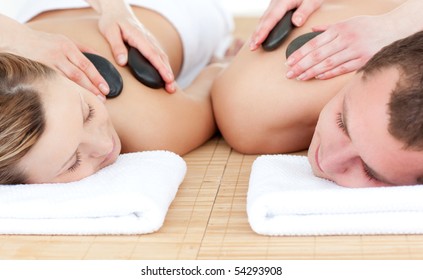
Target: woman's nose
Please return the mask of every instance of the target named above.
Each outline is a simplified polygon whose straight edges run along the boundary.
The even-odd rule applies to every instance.
[[[113,147],[113,140],[110,138],[103,137],[100,139],[94,140],[93,148],[90,154],[93,157],[97,157],[95,158],[102,157],[103,157],[107,155],[112,151]]]
[[[112,151],[113,147],[113,140],[111,136],[110,136],[106,133],[102,131],[96,131],[96,133],[93,132],[89,133],[88,132],[85,138],[84,144],[85,142],[84,148],[87,155],[94,158],[103,157],[107,155]]]

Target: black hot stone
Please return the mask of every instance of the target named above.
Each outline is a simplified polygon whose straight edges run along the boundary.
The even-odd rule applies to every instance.
[[[122,78],[120,74],[111,62],[104,58],[98,55],[90,53],[84,53],[85,56],[91,61],[98,71],[107,82],[110,89],[109,94],[105,97],[110,98],[116,97],[122,92],[123,86],[123,82]]]
[[[292,16],[295,11],[295,9],[287,12],[284,16],[275,26],[270,32],[268,36],[262,44],[263,49],[266,51],[272,51],[279,47],[285,39],[294,28],[295,27],[292,23]]]
[[[293,40],[288,46],[286,50],[286,58],[287,58],[294,52],[298,49],[300,48],[306,43],[318,35],[322,33],[322,32],[318,31],[320,32],[312,32],[301,35]]]
[[[136,79],[148,87],[156,89],[165,87],[165,83],[156,68],[154,68],[150,62],[135,48],[129,46],[128,57],[128,65]]]

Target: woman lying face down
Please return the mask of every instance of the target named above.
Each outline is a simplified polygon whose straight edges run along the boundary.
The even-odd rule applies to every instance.
[[[322,110],[309,148],[308,157],[315,175],[332,180],[340,185],[352,187],[423,184],[423,31],[396,42],[383,49],[372,58],[353,78]]]
[[[210,137],[215,130],[207,95],[214,76],[222,69],[218,66],[211,66],[206,68],[193,84],[192,93],[204,93],[203,98],[193,95],[191,111],[186,113],[193,118],[205,116],[194,120],[187,118],[186,124],[180,123],[184,118],[183,114],[176,115],[177,111],[173,111],[174,122],[166,121],[167,117],[160,109],[149,108],[146,104],[135,104],[134,107],[126,106],[116,112],[121,115],[127,112],[132,118],[122,123],[116,115],[115,107],[107,107],[108,103],[116,99],[105,101],[89,91],[44,65],[12,54],[0,53],[0,74],[3,78],[0,83],[0,184],[70,182],[84,178],[113,163],[121,152],[132,152],[155,149],[166,149],[182,154],[192,149]],[[174,133],[171,126],[185,125],[190,129],[202,124],[209,124],[197,131],[181,131],[169,139],[168,133]],[[154,92],[153,98],[171,98],[177,96],[164,93]],[[141,114],[136,113],[153,110],[144,122]],[[131,97],[129,92],[124,93],[127,98]],[[152,129],[145,126],[151,122]],[[134,92],[141,96],[142,92]],[[176,98],[174,105],[179,103]],[[166,104],[159,104],[167,108]],[[126,135],[130,136],[129,141]]]
[[[114,162],[117,158],[121,150],[121,143],[103,101],[87,90],[45,66],[25,59],[6,54],[1,54],[1,65],[15,70],[8,74],[23,79],[18,84],[12,85],[13,79],[9,80],[8,93],[2,93],[2,109],[15,110],[13,114],[2,114],[4,129],[9,129],[11,133],[2,138],[3,151],[8,148],[6,142],[15,149],[17,154],[23,154],[33,142],[33,145],[22,158],[13,164],[16,168],[10,169],[12,173],[16,172],[21,175],[15,178],[16,182],[68,182],[85,177]],[[35,73],[43,73],[41,78],[35,78]],[[13,124],[5,124],[8,118]],[[26,108],[22,108],[24,103]]]
[[[187,10],[181,5],[181,12],[203,11],[207,8],[207,14],[192,19],[205,35],[187,39],[186,35],[192,28],[176,28],[178,19],[165,18],[162,14],[151,9],[133,7],[134,15],[141,19],[144,25],[155,37],[167,56],[176,78],[185,85],[183,89],[177,86],[174,93],[169,94],[163,89],[152,89],[139,82],[127,67],[122,67],[116,64],[109,45],[98,29],[98,15],[92,9],[74,9],[50,11],[40,15],[29,23],[32,29],[64,35],[108,60],[116,67],[123,80],[123,91],[118,97],[103,101],[90,92],[41,64],[12,54],[0,53],[0,184],[67,182],[79,180],[114,162],[119,154],[150,150],[167,150],[183,155],[198,147],[210,138],[216,130],[210,99],[210,89],[213,81],[222,68],[218,65],[205,66],[212,57],[219,41],[230,34],[230,28],[226,25],[219,6],[215,6],[211,0],[198,5],[193,2]],[[185,52],[191,53],[191,57],[186,57]]]

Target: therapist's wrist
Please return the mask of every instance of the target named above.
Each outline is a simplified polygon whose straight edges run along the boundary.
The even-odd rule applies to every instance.
[[[412,1],[407,1],[395,9],[381,16],[386,19],[387,26],[386,30],[390,30],[392,32],[397,35],[397,39],[411,35],[419,31],[423,30],[423,18],[421,15],[421,11],[423,8],[423,1],[419,0],[410,0]]]
[[[26,39],[26,34],[30,32],[31,30],[29,27],[14,20],[4,15],[0,15],[0,26],[7,27],[2,29],[0,33],[0,51],[5,52],[13,52],[14,49],[21,44],[22,41]]]

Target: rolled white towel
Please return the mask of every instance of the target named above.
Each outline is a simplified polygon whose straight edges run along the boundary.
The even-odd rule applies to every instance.
[[[315,177],[305,156],[283,155],[265,155],[257,158],[253,164],[249,184],[247,200],[247,212],[250,225],[255,232],[265,235],[344,235],[367,234],[416,234],[423,233],[423,186],[406,186],[362,188],[345,188],[327,180]]]
[[[13,185],[0,185],[0,233],[5,234],[128,234],[137,234],[150,233],[156,231],[162,226],[170,204],[173,200],[186,173],[186,163],[179,155],[166,151],[150,151],[119,155],[117,162],[80,181],[69,183]]]

